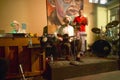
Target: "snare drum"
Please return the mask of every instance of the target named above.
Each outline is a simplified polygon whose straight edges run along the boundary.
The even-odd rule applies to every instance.
[[[118,28],[114,27],[113,28],[109,28],[106,32],[106,40],[109,41],[115,41],[119,39],[118,33],[118,31],[119,33]]]
[[[108,41],[112,41],[114,35],[113,34],[113,30],[111,28],[107,30],[106,33],[106,40]]]

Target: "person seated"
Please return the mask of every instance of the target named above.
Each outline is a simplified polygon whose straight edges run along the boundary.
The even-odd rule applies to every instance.
[[[57,39],[59,40],[61,49],[63,53],[65,53],[67,61],[68,60],[70,60],[70,58],[69,57],[72,52],[71,51],[71,45],[70,41],[72,38],[73,35],[74,37],[74,28],[69,24],[70,22],[70,17],[69,16],[65,16],[63,20],[64,24],[59,27],[57,31]]]
[[[21,27],[20,23],[18,21],[14,20],[11,24],[11,27],[14,29],[9,33],[25,33],[27,32],[23,29]]]
[[[46,61],[49,62],[51,61],[51,57],[53,57],[53,60],[57,60],[57,51],[56,42],[54,34],[46,34],[40,37],[40,43],[42,51],[46,51],[45,52]]]
[[[80,61],[81,61],[80,57],[81,45],[82,41],[81,43],[81,38],[79,34],[79,28],[74,29],[73,26],[70,25],[70,19],[67,15],[63,20],[65,24],[60,26],[59,30],[58,28],[57,37],[59,41],[60,39],[60,43],[61,49],[64,53],[65,50],[67,54],[66,53],[67,56],[71,55],[71,52],[74,57],[75,55],[75,60]]]

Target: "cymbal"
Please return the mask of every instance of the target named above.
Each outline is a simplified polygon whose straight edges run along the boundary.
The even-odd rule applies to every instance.
[[[113,24],[115,28],[119,23],[119,21],[115,20],[116,21],[112,21],[112,26]]]
[[[111,22],[106,25],[106,28],[111,28],[116,27],[119,23],[119,21],[115,20]]]
[[[92,32],[98,34],[100,34],[100,29],[98,28],[92,28]]]
[[[112,28],[113,27],[112,22],[111,22],[107,24],[106,27],[107,28]]]

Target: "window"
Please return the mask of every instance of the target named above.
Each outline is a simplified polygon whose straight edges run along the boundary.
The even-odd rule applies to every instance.
[[[112,8],[110,11],[110,21],[117,20],[119,20],[119,9],[120,11],[119,7],[114,7],[116,8]]]
[[[107,0],[89,0],[90,3],[95,3],[102,4],[106,4],[107,2]]]

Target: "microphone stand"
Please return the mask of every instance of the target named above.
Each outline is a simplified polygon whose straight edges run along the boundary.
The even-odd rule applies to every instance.
[[[22,74],[23,80],[26,80],[23,72],[22,66],[23,65],[19,64],[20,70]]]
[[[74,52],[73,56],[74,54],[73,58],[74,56],[74,62],[76,60],[76,56],[75,49],[76,51],[75,41],[75,37],[73,37],[73,42]]]

